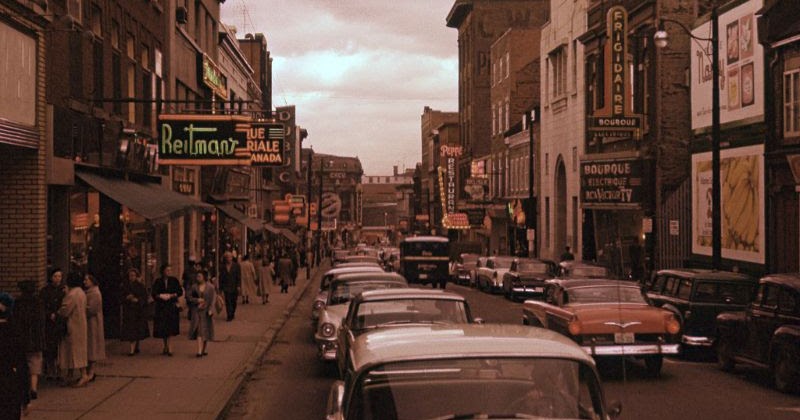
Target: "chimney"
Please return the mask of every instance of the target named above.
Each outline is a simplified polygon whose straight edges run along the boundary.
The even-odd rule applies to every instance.
[[[393,167],[393,175],[396,176],[398,175],[398,167],[399,166],[395,165]]]

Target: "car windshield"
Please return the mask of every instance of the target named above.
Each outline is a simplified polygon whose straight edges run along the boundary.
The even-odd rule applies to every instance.
[[[390,363],[377,367],[358,377],[349,406],[348,417],[366,420],[389,419],[522,418],[586,419],[601,419],[600,393],[593,369],[574,361],[563,359],[529,358],[464,358]]]
[[[694,300],[700,302],[718,303],[739,304],[745,304],[749,302],[754,288],[753,285],[718,282],[708,282],[702,281],[697,283],[694,295]]]
[[[477,261],[478,257],[476,256],[462,256],[462,258],[463,264],[467,264],[474,265]]]
[[[603,267],[581,266],[583,267],[576,267],[572,268],[569,272],[570,277],[583,278],[600,278],[607,277],[607,270]]]
[[[352,297],[364,291],[404,287],[403,283],[395,282],[390,282],[371,281],[367,282],[340,282],[332,284],[328,299],[328,305],[334,305],[346,303],[350,301]]]
[[[459,300],[443,299],[398,299],[394,300],[363,302],[359,305],[353,321],[353,329],[365,329],[390,325],[396,325],[412,323],[434,323],[457,324],[470,322],[465,303]]]
[[[493,261],[494,268],[501,269],[505,269],[510,268],[510,267],[513,262],[513,258],[495,258]]]
[[[638,303],[645,304],[647,303],[642,295],[641,291],[638,287],[622,286],[604,285],[602,286],[585,286],[572,288],[568,290],[568,303],[576,303],[580,304],[595,303]]]
[[[519,262],[517,268],[518,272],[527,272],[544,273],[548,272],[548,268],[547,264],[535,262]]]

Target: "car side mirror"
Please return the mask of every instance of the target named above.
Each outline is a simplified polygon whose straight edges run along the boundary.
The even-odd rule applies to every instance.
[[[609,405],[608,413],[609,417],[614,418],[616,418],[620,416],[622,412],[622,403],[618,400],[613,400]]]
[[[477,317],[473,319],[473,322],[476,324],[484,324],[484,319],[479,317]]]
[[[333,420],[339,418],[343,418],[343,407],[344,391],[345,389],[343,381],[337,380],[332,384],[328,399],[326,411],[326,420]]]

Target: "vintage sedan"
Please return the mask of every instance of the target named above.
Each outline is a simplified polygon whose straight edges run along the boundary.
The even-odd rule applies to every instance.
[[[333,268],[327,271],[322,277],[317,295],[314,300],[312,306],[312,320],[315,321],[319,318],[319,313],[324,306],[327,299],[329,287],[332,281],[336,278],[342,275],[365,272],[383,272],[383,269],[374,265],[368,264],[363,266]]]
[[[607,267],[587,262],[564,261],[559,263],[558,274],[558,278],[569,279],[607,279],[611,278],[611,274]]]
[[[800,392],[800,273],[768,275],[760,280],[757,294],[745,311],[722,313],[717,317],[718,339],[716,347],[719,367],[727,371],[733,371],[737,363],[751,365],[771,371],[775,387],[782,392]]]
[[[487,259],[486,264],[487,265],[477,268],[477,287],[482,290],[492,293],[497,292],[502,290],[502,283],[504,274],[509,270],[515,258],[511,256],[492,256]]]
[[[380,328],[392,328],[411,325],[457,324],[483,322],[479,319],[473,319],[468,303],[463,296],[441,290],[410,288],[408,289],[391,289],[367,291],[353,298],[338,333],[337,360],[340,375],[344,378],[352,368],[349,364],[349,349],[356,337],[368,331]]]
[[[545,282],[556,274],[557,271],[555,262],[545,260],[533,259],[516,259],[512,264],[508,272],[503,275],[503,290],[506,298],[514,301],[520,298],[531,296],[543,296],[544,290]]]
[[[680,323],[672,312],[649,305],[637,284],[625,281],[590,279],[578,280],[556,280],[549,282],[546,288],[544,301],[526,300],[523,307],[523,323],[556,331],[574,340],[591,356],[602,357],[636,356],[644,359],[648,373],[653,376],[659,376],[664,356],[678,354],[680,349],[679,340]]]
[[[467,285],[471,285],[475,282],[473,277],[476,265],[479,258],[479,254],[461,253],[459,256],[455,264],[455,271],[453,281],[458,284]]]
[[[673,269],[658,271],[653,277],[642,283],[642,287],[651,303],[656,306],[672,311],[681,323],[682,327],[681,343],[684,351],[693,348],[712,348],[716,337],[716,316],[723,312],[744,310],[751,301],[758,283],[757,279],[742,273],[702,269]]]
[[[325,418],[333,420],[424,419],[481,419],[536,418],[605,419],[618,416],[622,408],[619,403],[607,404],[593,360],[574,343],[560,335],[549,331],[510,325],[463,325],[411,327],[379,329],[360,335],[353,341],[351,354],[353,373],[344,381],[337,381],[331,386]]]
[[[336,347],[337,333],[342,320],[347,313],[351,299],[359,293],[369,290],[396,288],[407,288],[408,284],[403,276],[393,273],[358,273],[339,276],[331,285],[327,301],[320,314],[314,338],[318,348],[318,356],[321,361],[332,361],[336,359]]]
[[[334,268],[342,266],[343,264],[354,263],[373,263],[379,266],[382,266],[382,260],[378,256],[364,255],[347,255],[344,259],[334,263]]]

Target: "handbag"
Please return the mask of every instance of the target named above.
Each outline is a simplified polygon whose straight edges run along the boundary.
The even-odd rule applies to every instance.
[[[214,303],[214,307],[216,311],[217,314],[221,314],[225,309],[225,301],[223,297],[219,294],[217,294]]]

